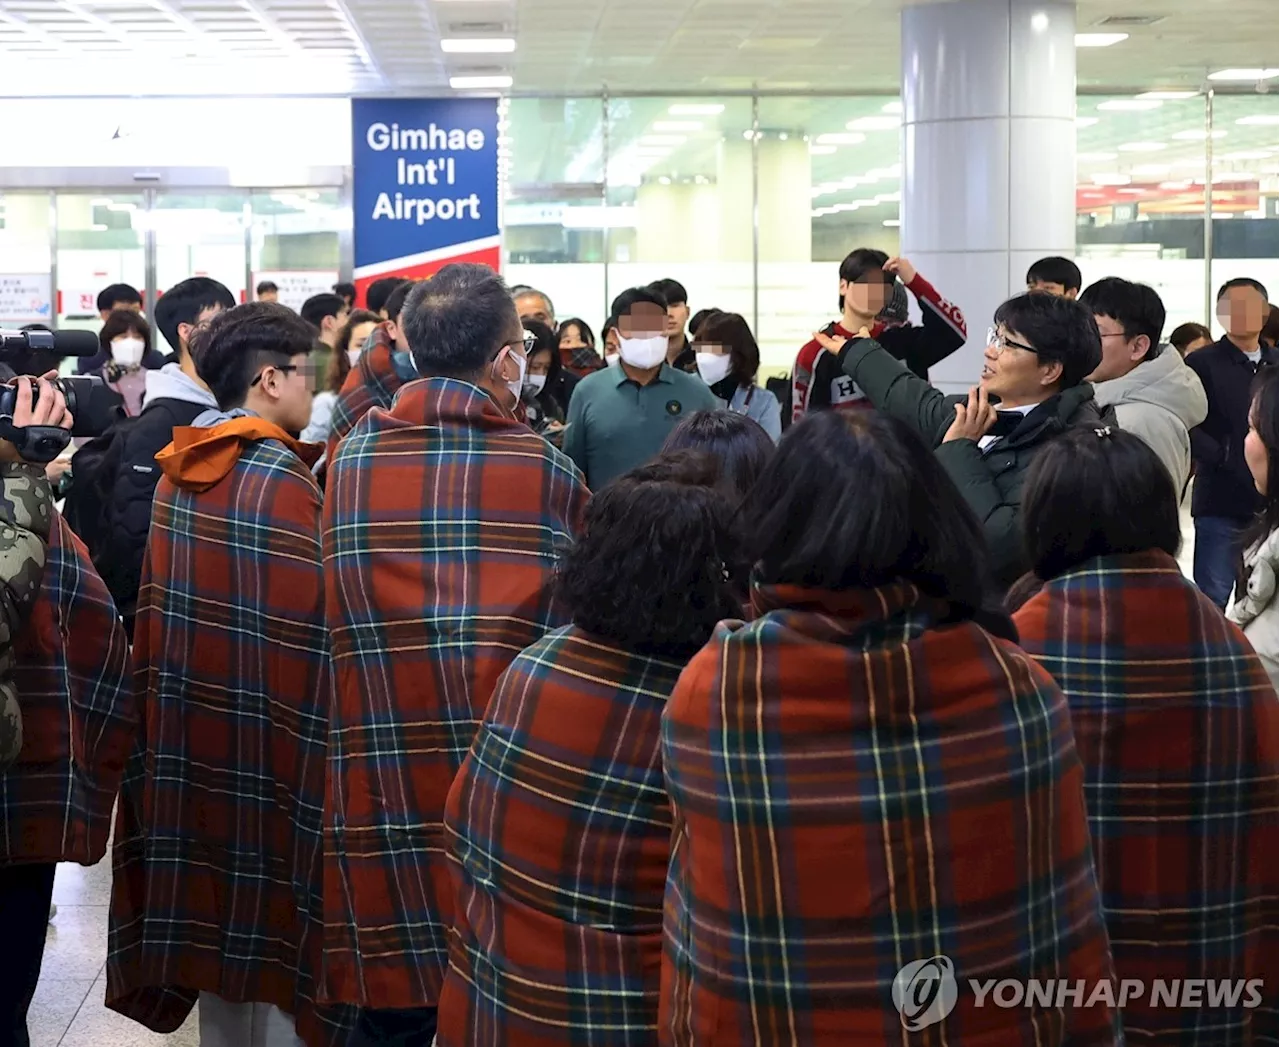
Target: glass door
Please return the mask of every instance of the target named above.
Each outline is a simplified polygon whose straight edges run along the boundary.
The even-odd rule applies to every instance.
[[[57,327],[96,330],[101,324],[96,303],[98,292],[112,283],[127,283],[140,290],[146,287],[145,200],[141,193],[80,193],[59,191],[56,196],[57,244],[57,289],[56,298]],[[149,311],[151,303],[143,303]]]
[[[159,190],[149,219],[155,235],[156,263],[156,283],[159,293],[191,276],[209,276],[224,284],[238,302],[247,301],[246,229],[249,218],[247,193],[234,190],[194,193]]]

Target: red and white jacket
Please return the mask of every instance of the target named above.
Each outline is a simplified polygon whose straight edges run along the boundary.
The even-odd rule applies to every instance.
[[[889,326],[879,320],[871,329],[871,336],[896,358],[900,359],[916,374],[927,379],[929,368],[952,354],[965,343],[967,336],[966,322],[959,307],[944,299],[924,277],[918,273],[907,286],[920,304],[923,325]],[[823,349],[816,340],[811,340],[800,350],[792,374],[792,421],[798,421],[808,411],[834,407],[838,409],[866,408],[870,406],[861,390],[841,369],[837,357]],[[853,338],[858,333],[846,330],[839,322],[828,325],[824,332],[835,338]]]

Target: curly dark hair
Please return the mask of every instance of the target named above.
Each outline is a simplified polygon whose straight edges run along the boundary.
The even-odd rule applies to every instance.
[[[612,481],[589,501],[580,537],[560,562],[556,589],[578,628],[637,653],[678,658],[689,658],[706,643],[719,620],[740,617],[743,609],[733,586],[733,565],[740,560],[731,504],[716,487],[718,469],[707,455],[686,451],[660,456]]]

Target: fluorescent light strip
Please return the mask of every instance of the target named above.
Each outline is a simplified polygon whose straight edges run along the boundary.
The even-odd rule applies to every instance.
[[[1129,33],[1076,33],[1075,38],[1075,47],[1093,48],[1108,47],[1128,39]]]
[[[450,77],[450,87],[456,90],[472,90],[505,89],[512,87],[513,79],[510,75],[462,75]]]
[[[442,51],[446,53],[492,54],[511,53],[516,50],[516,40],[509,38],[445,38],[440,41]]]

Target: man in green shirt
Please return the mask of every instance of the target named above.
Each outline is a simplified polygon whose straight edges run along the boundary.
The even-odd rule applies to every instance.
[[[621,293],[611,307],[619,335],[619,361],[582,379],[572,393],[562,448],[584,472],[589,489],[598,491],[614,478],[658,454],[670,430],[694,411],[718,409],[723,405],[699,377],[675,370],[667,362],[667,306],[663,297],[652,288],[634,288]]]

